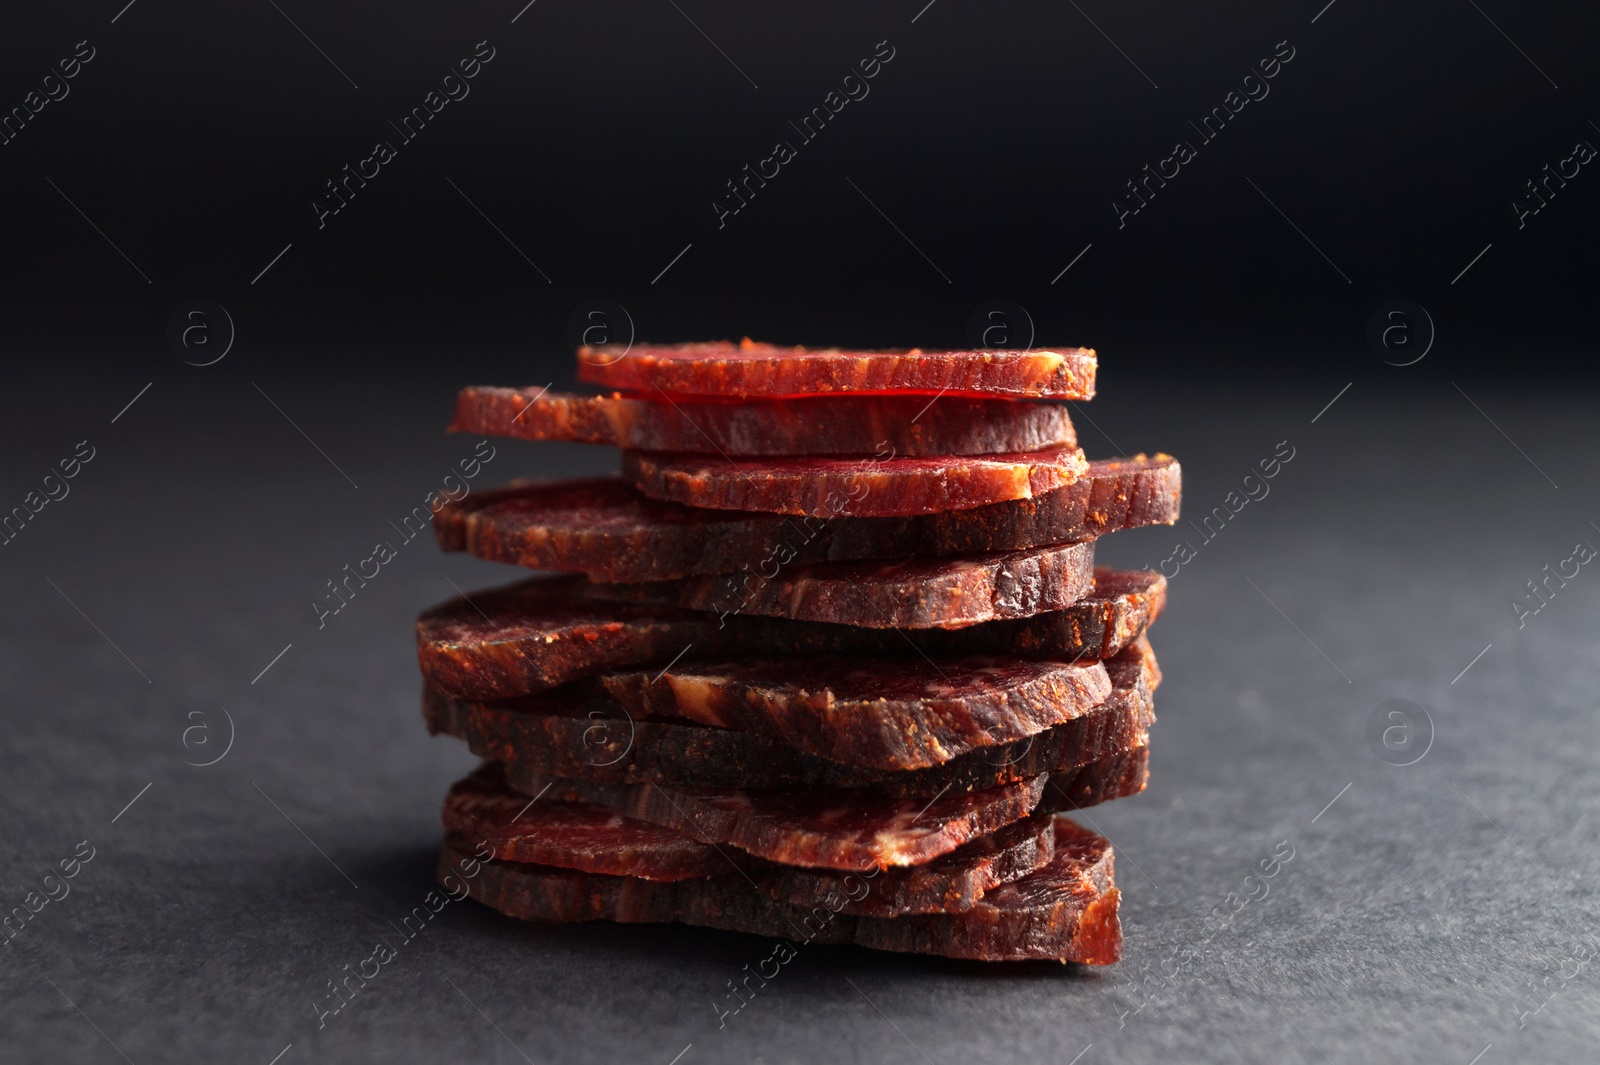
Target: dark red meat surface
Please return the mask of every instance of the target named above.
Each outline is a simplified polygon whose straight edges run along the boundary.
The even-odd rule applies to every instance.
[[[507,786],[499,766],[489,764],[455,784],[447,795],[441,819],[447,832],[467,835],[492,846],[497,857],[510,861],[555,865],[595,873],[632,876],[655,880],[676,880],[717,875],[730,870],[728,859],[714,848],[671,829],[629,818],[610,808],[589,803],[531,799]]]
[[[1026,548],[1085,540],[1119,529],[1174,522],[1179,514],[1182,469],[1170,456],[1092,461],[1086,473],[1071,485],[1034,497],[965,510],[900,517],[819,519],[695,508],[647,498],[620,478],[593,478],[522,485],[478,492],[443,507],[434,517],[435,534],[445,551],[470,551],[481,558],[544,570],[582,572],[600,581],[655,581],[702,574],[729,574],[771,578],[789,565],[882,558],[929,557]]]
[[[624,585],[595,583],[587,591],[591,596],[619,601],[661,602],[717,613],[721,621],[732,615],[748,614],[868,628],[957,629],[992,621],[1027,618],[1043,613],[1064,610],[1087,595],[1094,585],[1093,541],[956,557],[894,561],[833,562],[791,567],[768,579],[749,574]]]
[[[1113,657],[1146,630],[1164,607],[1166,582],[1158,573],[1096,569],[1092,593],[1064,609],[1013,620],[990,621],[958,629],[876,629],[730,613],[722,615],[681,608],[666,602],[679,593],[678,586],[596,588],[574,578],[534,579],[448,601],[424,612],[417,621],[418,652],[424,678],[439,692],[466,699],[512,698],[600,672],[677,659],[689,662],[722,656],[799,657],[830,653],[882,658],[925,656],[936,660],[972,654],[999,654],[1062,660]],[[617,606],[592,600],[599,593],[630,601]]]
[[[610,785],[525,773],[514,765],[506,767],[508,783],[527,795],[608,806],[632,818],[671,828],[709,843],[729,846],[784,865],[854,870],[923,864],[1030,814],[1044,797],[1046,777],[926,800],[918,796],[897,797],[859,789],[692,789],[656,784]]]
[[[946,396],[931,405],[925,396],[840,396],[741,402],[695,400],[618,394],[587,396],[530,388],[468,387],[459,393],[451,430],[475,434],[610,445],[633,449],[743,456],[790,455],[981,455],[1075,446],[1076,438],[1066,407],[1051,403],[1025,403]]]
[[[904,392],[1020,398],[1088,399],[1093,396],[1097,358],[1092,349],[950,351],[809,349],[756,343],[747,339],[737,345],[727,341],[666,345],[634,344],[626,348],[607,346],[578,350],[579,379],[628,391],[745,397],[774,397],[848,393],[889,393]]]
[[[1055,833],[1050,815],[1041,814],[1007,825],[926,864],[890,869],[852,872],[763,864],[751,874],[759,890],[775,899],[801,906],[823,905],[843,913],[889,917],[918,913],[950,913],[968,910],[991,889],[1034,873],[1054,858]]]
[[[987,890],[1035,872],[1053,858],[1055,834],[1048,814],[1019,820],[922,865],[883,869],[871,866],[852,872],[784,866],[756,859],[733,849],[715,847],[674,830],[625,816],[606,807],[531,798],[506,786],[498,766],[487,764],[454,786],[445,803],[444,820],[447,832],[489,846],[497,859],[652,880],[678,880],[740,872],[759,890],[777,899],[803,905],[826,904],[847,913],[883,916],[968,910]]]
[[[449,837],[441,855],[439,874],[446,887],[465,882],[472,897],[511,917],[550,922],[606,920],[629,923],[674,921],[774,937],[802,944],[857,944],[879,949],[981,960],[1047,960],[1110,965],[1121,957],[1121,932],[1111,843],[1063,818],[1057,818],[1053,860],[1034,873],[990,891],[967,910],[954,913],[866,918],[836,911],[829,905],[799,906],[773,899],[736,873],[698,880],[663,883],[632,877],[607,876],[499,860],[476,862],[469,837]],[[462,877],[463,863],[474,875]]]
[[[905,516],[961,510],[1034,497],[1073,483],[1089,468],[1080,448],[1070,447],[1018,453],[972,456],[832,458],[820,456],[735,459],[679,453],[624,450],[621,471],[644,495],[693,507],[810,516],[819,518]]]
[[[765,735],[803,751],[836,762],[887,770],[915,769],[944,763],[970,750],[1018,740],[1080,716],[1098,706],[1112,693],[1109,675],[1098,661],[1068,663],[983,656],[933,662],[919,657],[870,660],[833,656],[675,665],[656,673],[638,672],[605,675],[600,680],[609,694],[633,715],[682,716],[701,723]]]
[[[515,764],[528,773],[577,778],[599,783],[656,783],[692,787],[774,788],[800,786],[815,788],[871,788],[894,794],[922,796],[981,789],[1073,767],[1146,743],[1154,720],[1152,691],[1160,673],[1147,645],[1139,645],[1104,663],[1114,688],[1103,704],[1075,719],[1020,740],[975,749],[942,764],[918,770],[886,771],[842,764],[805,753],[769,736],[700,724],[681,718],[634,717],[605,697],[568,687],[532,697],[491,702],[465,702],[425,690],[424,714],[431,731],[460,737],[481,757]]]

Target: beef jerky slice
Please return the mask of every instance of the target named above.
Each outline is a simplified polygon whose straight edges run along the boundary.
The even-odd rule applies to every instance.
[[[1132,748],[1085,765],[1051,773],[1037,811],[1046,812],[1081,809],[1140,793],[1148,783],[1149,749],[1146,745]]]
[[[628,923],[673,921],[756,934],[801,943],[857,944],[882,949],[981,960],[1051,960],[1110,965],[1121,958],[1121,934],[1111,844],[1061,817],[1055,821],[1055,853],[1050,863],[1026,877],[991,891],[965,912],[884,918],[855,916],[835,911],[833,904],[805,907],[784,903],[754,889],[738,874],[668,884],[631,877],[606,876],[499,860],[477,862],[470,838],[448,837],[441,855],[439,877],[448,888],[464,880],[472,898],[514,918],[552,922],[606,920]]]
[[[478,756],[515,765],[530,773],[576,778],[598,783],[655,783],[694,788],[871,788],[893,794],[923,796],[982,789],[1072,767],[1148,742],[1153,715],[1152,680],[1159,676],[1154,657],[1145,646],[1134,648],[1105,663],[1114,690],[1103,704],[1078,718],[1021,740],[978,749],[926,769],[888,772],[844,765],[801,752],[769,737],[672,718],[635,718],[610,700],[569,687],[536,696],[492,702],[464,702],[429,690],[424,692],[424,715],[431,732],[461,737]]]
[[[445,551],[467,551],[484,559],[546,570],[580,572],[604,581],[657,581],[702,574],[749,573],[770,578],[786,565],[885,558],[928,557],[1025,548],[1091,539],[1107,532],[1177,520],[1181,492],[1181,468],[1171,457],[1091,461],[1086,473],[1070,485],[1035,497],[965,510],[892,518],[806,518],[694,508],[647,498],[620,478],[577,479],[481,491],[444,506],[434,516],[435,535]]]
[[[929,801],[916,797],[895,797],[862,790],[742,789],[687,789],[655,784],[611,785],[525,773],[514,765],[506,767],[508,783],[528,796],[604,805],[635,819],[677,830],[704,842],[729,846],[783,865],[851,870],[923,864],[1029,815],[1044,797],[1046,777],[960,794],[948,793]]]
[[[769,579],[749,574],[685,578],[680,581],[638,585],[592,584],[586,594],[621,602],[654,601],[717,613],[721,617],[748,614],[871,628],[956,629],[991,621],[1027,618],[1064,609],[1082,599],[1093,587],[1093,541],[953,558],[821,563],[792,567]]]
[[[621,473],[649,497],[701,508],[776,513],[822,518],[904,516],[960,510],[1033,497],[1075,482],[1089,468],[1080,448],[1073,447],[980,456],[950,457],[911,457],[886,453],[884,457],[838,458],[819,456],[742,459],[664,452],[624,450]]]
[[[572,578],[537,579],[448,601],[425,612],[417,622],[419,657],[428,683],[443,694],[472,699],[515,697],[600,672],[682,657],[683,662],[722,656],[799,657],[820,654],[846,654],[878,658],[921,654],[935,659],[973,654],[1000,654],[1067,660],[1114,657],[1158,617],[1165,603],[1166,582],[1158,573],[1096,569],[1093,593],[1065,609],[1014,620],[985,622],[960,629],[890,630],[732,614],[718,616],[662,603],[633,602],[623,610],[590,601],[598,590]],[[609,588],[612,594],[660,600],[677,591],[671,584],[652,588]]]
[[[635,715],[684,717],[705,724],[765,735],[800,750],[835,762],[884,770],[915,769],[940,764],[969,751],[1021,739],[1081,716],[1099,705],[1111,694],[1110,676],[1098,660],[1073,663],[978,656],[934,662],[916,656],[866,661],[852,657],[823,657],[673,665],[654,674],[646,671],[604,675],[600,682],[619,704]]]
[[[677,880],[742,870],[760,890],[783,901],[804,905],[833,904],[843,912],[884,916],[966,910],[989,889],[1025,876],[1048,863],[1054,855],[1054,833],[1049,815],[1031,816],[966,844],[925,865],[881,870],[874,866],[852,873],[777,865],[716,848],[674,830],[627,817],[603,806],[557,802],[544,797],[535,802],[506,786],[498,767],[490,764],[455,785],[445,803],[444,821],[447,831],[490,846],[495,857],[588,872],[635,876],[650,880]]]
[[[958,916],[929,915],[857,920],[853,941],[864,947],[993,961],[1049,958],[1106,965],[1121,959],[1120,895],[1114,885],[1113,856],[1109,841],[1063,818],[1056,820],[1055,859],[1040,871],[987,893],[972,909]]]
[[[462,736],[481,757],[513,763],[533,773],[581,778],[599,783],[655,782],[681,786],[768,788],[791,786],[874,789],[923,796],[989,787],[1076,765],[1147,742],[1152,713],[1152,688],[1160,673],[1145,644],[1104,663],[1115,687],[1103,705],[1077,719],[1022,740],[976,749],[940,765],[912,771],[882,771],[837,763],[804,753],[768,737],[676,719],[633,717],[606,698],[585,695],[571,687],[531,697],[487,703],[466,703],[428,692],[425,708],[431,730]]]
[[[465,834],[492,846],[496,855],[507,860],[552,865],[594,873],[635,876],[653,880],[676,880],[722,874],[729,870],[728,859],[715,848],[673,830],[626,817],[612,809],[594,804],[543,799],[535,803],[507,786],[499,766],[486,765],[454,785],[446,797],[442,818],[447,832]]]
[[[907,392],[1019,398],[1089,399],[1093,396],[1097,361],[1094,349],[942,351],[899,350],[863,351],[785,347],[745,341],[737,345],[725,341],[687,344],[584,347],[578,351],[578,375],[581,380],[630,391],[745,397],[779,397],[845,393],[886,393]]]
[[[928,657],[952,657],[970,653],[1004,653],[1025,657],[1069,660],[1112,657],[1143,633],[1165,608],[1166,580],[1156,571],[1118,571],[1096,567],[1086,596],[1061,609],[1041,611],[1030,616],[980,622],[958,628],[880,629],[818,621],[770,620],[718,610],[719,631],[734,630],[738,640],[753,653],[794,655],[786,641],[798,639],[800,629],[816,635],[807,639],[807,653],[821,653],[825,644],[849,654],[893,657],[916,652]],[[1029,596],[1037,594],[1050,601],[1065,600],[1071,591],[1050,591],[1052,576],[1039,573],[1041,555],[1016,551],[994,570],[997,574],[993,594],[1006,611],[1024,609]],[[695,578],[680,585],[608,586],[584,588],[585,594],[617,596],[627,601],[655,600],[687,606],[725,605],[736,589],[730,584],[711,584],[707,578]],[[775,588],[766,601],[793,604],[798,578],[785,601]],[[760,642],[737,635],[746,631],[762,634]],[[836,574],[839,570],[819,566],[811,573]],[[838,577],[832,576],[824,587],[837,588]],[[818,609],[816,602],[796,609]],[[942,576],[946,571],[935,567],[931,573]],[[1026,589],[1011,590],[1032,581]]]
[[[921,865],[883,870],[871,868],[853,872],[764,864],[751,873],[759,890],[777,900],[805,907],[824,905],[843,913],[887,917],[928,913],[950,913],[968,910],[991,889],[1034,873],[1054,858],[1055,834],[1050,814],[1036,814],[974,840],[941,857]]]
[[[946,397],[932,405],[922,396],[841,396],[741,402],[684,400],[675,402],[621,395],[583,396],[536,389],[469,387],[459,393],[451,430],[486,435],[599,444],[654,451],[721,454],[728,456],[828,455],[982,455],[1076,446],[1076,438],[1066,407],[1056,404]]]
[[[426,611],[416,620],[420,663],[427,684],[450,695],[467,698],[495,698],[541,690],[593,673],[595,662],[619,660],[638,662],[674,654],[706,629],[703,614],[649,604],[603,603],[578,597],[579,577],[535,580],[458,597]]]

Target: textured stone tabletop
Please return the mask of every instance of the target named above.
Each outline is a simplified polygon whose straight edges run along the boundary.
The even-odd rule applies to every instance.
[[[311,602],[430,492],[477,441],[442,433],[457,374],[365,393],[262,370],[166,378],[110,423],[137,387],[100,381],[74,402],[16,415],[1,483],[9,507],[85,437],[95,452],[60,498],[0,552],[4,724],[0,888],[9,911],[65,859],[93,855],[4,949],[0,1040],[7,1062],[159,1062],[785,1062],[1482,1062],[1588,1060],[1600,1039],[1596,683],[1600,654],[1600,574],[1572,560],[1578,543],[1600,545],[1593,397],[1460,392],[1439,376],[1401,389],[1398,375],[1328,373],[1325,387],[1204,393],[1140,382],[1135,367],[1110,365],[1079,429],[1092,455],[1165,449],[1185,462],[1185,523],[1113,536],[1101,559],[1176,572],[1154,641],[1163,669],[1149,790],[1082,816],[1116,843],[1126,959],[1107,969],[969,964],[832,947],[805,948],[740,1009],[728,985],[772,951],[770,940],[680,927],[522,927],[470,902],[453,903],[404,941],[396,927],[430,889],[444,788],[473,763],[461,743],[424,734],[410,619],[430,602],[516,576],[415,539],[322,628]],[[479,486],[525,475],[600,471],[615,461],[604,449],[499,442]],[[338,1014],[328,987],[383,939],[398,955]],[[1238,505],[1246,473],[1281,449],[1293,451],[1264,496]]]

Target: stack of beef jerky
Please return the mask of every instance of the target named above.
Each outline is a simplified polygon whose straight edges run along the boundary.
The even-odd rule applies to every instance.
[[[1110,842],[1059,814],[1143,789],[1158,670],[1144,632],[1165,603],[1161,575],[1094,568],[1096,536],[1177,518],[1181,470],[1169,456],[1086,462],[1061,400],[1093,396],[1094,351],[859,352],[771,347],[745,343],[580,350],[579,378],[618,390],[596,397],[507,388],[468,388],[458,396],[456,431],[621,446],[623,476],[516,484],[449,503],[434,518],[442,547],[530,569],[561,572],[461,597],[424,612],[417,623],[429,729],[460,737],[486,762],[447,796],[441,873],[471,867],[471,895],[508,915],[537,920],[677,921],[785,938],[961,957],[1110,963],[1120,957],[1121,935]]]

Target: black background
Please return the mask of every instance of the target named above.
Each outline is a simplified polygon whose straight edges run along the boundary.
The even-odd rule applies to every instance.
[[[11,27],[2,46],[9,108],[84,38],[97,56],[0,156],[6,250],[0,297],[8,332],[74,359],[108,341],[163,365],[166,315],[184,299],[203,296],[228,307],[239,330],[239,353],[390,370],[446,360],[541,382],[568,370],[568,314],[585,299],[608,298],[628,308],[641,339],[668,341],[748,335],[783,343],[962,346],[971,309],[998,296],[1028,308],[1040,343],[1095,345],[1107,363],[1172,374],[1336,378],[1368,363],[1364,322],[1378,302],[1400,296],[1427,306],[1439,330],[1439,353],[1421,373],[1525,380],[1506,359],[1537,348],[1541,374],[1592,377],[1597,203],[1587,167],[1519,231],[1510,200],[1595,131],[1594,12],[1556,5],[1478,8],[1468,0],[1396,4],[1301,4],[971,5],[940,0],[920,14],[894,5],[534,4],[516,21],[517,4],[227,5],[139,0],[111,23],[119,4],[56,4]],[[495,47],[493,62],[320,231],[312,203],[345,163],[353,165],[481,39]],[[749,206],[719,229],[711,203],[746,162],[754,165],[882,39],[896,57]],[[1283,40],[1295,57],[1210,145],[1190,129]],[[1186,138],[1200,155],[1121,230],[1110,200]],[[137,272],[64,200],[62,192],[137,265]],[[250,281],[289,243],[294,245],[255,285]]]

